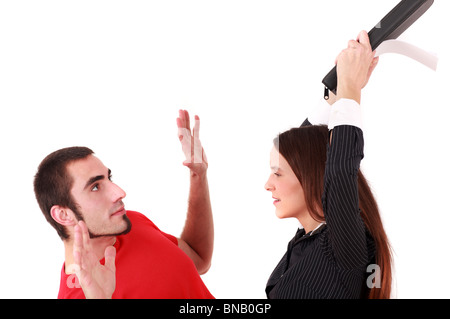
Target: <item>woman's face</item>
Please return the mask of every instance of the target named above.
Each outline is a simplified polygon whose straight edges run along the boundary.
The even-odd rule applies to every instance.
[[[305,216],[309,215],[306,204],[303,188],[286,160],[278,151],[275,147],[273,147],[270,154],[270,159],[271,173],[265,185],[265,189],[271,192],[274,199],[273,203],[276,208],[276,216],[279,218],[288,218],[292,217],[300,220]]]

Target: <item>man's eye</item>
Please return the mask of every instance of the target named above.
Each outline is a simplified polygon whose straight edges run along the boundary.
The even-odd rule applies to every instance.
[[[91,191],[98,191],[99,190],[98,185],[99,184],[95,184],[92,188]]]
[[[108,178],[111,182],[112,180],[112,175],[109,175]]]

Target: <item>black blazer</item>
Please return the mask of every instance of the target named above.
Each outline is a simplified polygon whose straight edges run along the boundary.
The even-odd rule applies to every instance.
[[[374,263],[375,247],[373,239],[367,230],[360,215],[358,193],[357,174],[363,154],[364,141],[362,130],[354,126],[342,125],[334,127],[332,142],[328,147],[324,181],[324,190],[322,200],[323,209],[326,223],[313,232],[306,234],[304,229],[299,229],[288,245],[288,250],[274,270],[267,283],[266,292],[268,298],[302,299],[307,298],[363,298],[367,297],[369,290],[366,283],[367,277],[371,274],[366,272],[369,264]],[[307,119],[302,125],[310,125]]]

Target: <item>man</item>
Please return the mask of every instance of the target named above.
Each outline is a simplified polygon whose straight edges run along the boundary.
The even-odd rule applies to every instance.
[[[213,298],[199,275],[207,272],[210,266],[213,251],[214,229],[207,177],[208,163],[199,139],[199,118],[195,116],[195,125],[191,133],[188,111],[180,110],[177,122],[179,136],[186,159],[183,164],[190,169],[190,183],[189,204],[185,226],[180,238],[176,238],[159,230],[147,217],[139,213],[126,210],[123,201],[127,194],[111,180],[111,172],[93,153],[90,149],[83,147],[72,147],[59,150],[48,155],[41,163],[35,176],[34,185],[35,194],[40,207],[48,222],[56,229],[64,244],[65,252],[65,261],[62,269],[59,298],[175,298],[179,299],[192,298]],[[103,279],[100,292],[94,289],[97,278]]]

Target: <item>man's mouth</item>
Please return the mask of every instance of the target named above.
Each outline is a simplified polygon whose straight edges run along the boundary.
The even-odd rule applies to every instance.
[[[123,206],[121,207],[116,211],[112,214],[111,213],[111,217],[120,216],[125,214],[126,212],[125,207]]]

